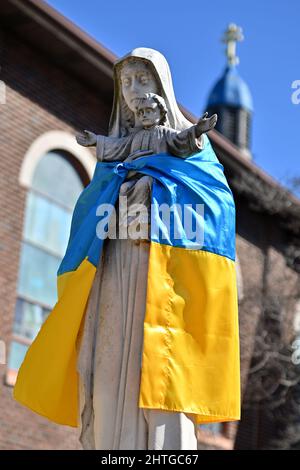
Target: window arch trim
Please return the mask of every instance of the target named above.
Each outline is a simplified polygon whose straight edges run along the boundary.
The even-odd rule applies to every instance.
[[[37,138],[31,145],[25,155],[23,160],[19,177],[19,181],[20,185],[26,188],[30,188],[35,169],[37,165],[44,155],[52,151],[62,151],[73,156],[85,171],[90,180],[91,180],[94,171],[96,160],[90,151],[86,148],[79,146],[76,141],[74,135],[63,131],[53,130],[55,131],[48,131]]]

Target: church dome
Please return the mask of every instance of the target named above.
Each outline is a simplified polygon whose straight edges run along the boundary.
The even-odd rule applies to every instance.
[[[253,106],[252,97],[248,86],[238,73],[236,66],[228,64],[225,69],[223,74],[213,87],[208,99],[207,108],[210,108],[222,105],[245,109],[251,112],[253,111]]]

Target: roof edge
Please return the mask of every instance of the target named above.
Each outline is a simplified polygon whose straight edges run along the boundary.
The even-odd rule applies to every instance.
[[[88,57],[95,65],[95,62],[102,63],[102,70],[107,73],[107,75],[112,76],[112,65],[117,60],[117,56],[115,54],[92,37],[43,0],[19,0],[6,0],[19,9],[28,16],[48,30],[55,33],[61,41],[65,42],[69,46],[78,51],[86,60],[88,52]],[[78,44],[75,48],[74,42]]]

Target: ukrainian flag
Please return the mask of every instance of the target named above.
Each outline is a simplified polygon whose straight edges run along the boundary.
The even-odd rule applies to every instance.
[[[82,191],[74,210],[68,246],[58,272],[58,301],[28,351],[19,372],[14,391],[14,398],[32,410],[57,423],[73,426],[78,426],[78,381],[76,344],[96,271],[102,252],[104,240],[96,236],[98,220],[97,209],[101,204],[116,204],[120,188],[130,169],[153,177],[151,200],[151,228],[146,309],[144,323],[144,338],[139,403],[138,407],[192,413],[197,423],[220,422],[240,419],[240,372],[237,295],[235,265],[235,208],[233,198],[220,164],[206,136],[205,147],[198,153],[185,159],[164,154],[141,157],[131,162],[98,162],[91,183]],[[168,224],[162,215],[161,207],[173,207]]]

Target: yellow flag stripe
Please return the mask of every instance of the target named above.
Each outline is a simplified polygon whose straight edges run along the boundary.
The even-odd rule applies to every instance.
[[[139,407],[143,407],[173,411],[183,411],[194,415],[195,422],[199,423],[236,420],[240,419],[240,374],[238,316],[235,263],[228,258],[204,251],[189,250],[151,242],[148,279],[147,302],[144,329],[144,343]]]
[[[85,310],[87,301],[96,271],[95,266],[86,259],[80,265],[76,271],[64,275],[63,284],[64,289],[63,294],[42,327],[38,335],[28,351],[20,369],[14,391],[14,398],[34,411],[57,423],[78,426],[78,377],[76,369],[77,356],[76,351],[76,341]]]

